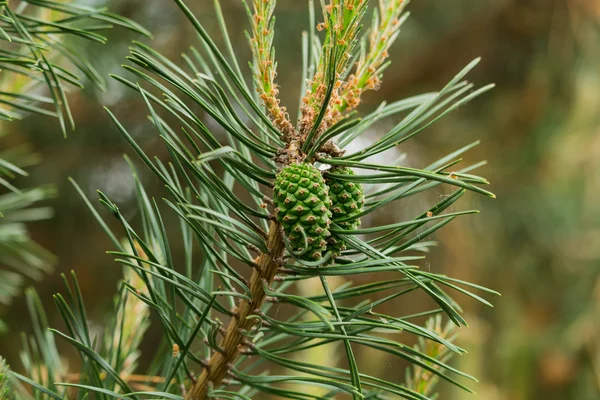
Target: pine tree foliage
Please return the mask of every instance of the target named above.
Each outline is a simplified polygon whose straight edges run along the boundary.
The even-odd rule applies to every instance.
[[[0,356],[0,399],[9,400],[13,398],[13,393],[12,386],[10,381],[11,377],[9,374],[10,373],[10,369],[5,360]]]
[[[419,365],[414,364],[406,370],[406,380],[407,386],[416,392],[427,396],[431,396],[432,399],[436,399],[438,394],[434,392],[435,387],[440,380],[435,374]],[[452,354],[447,347],[440,343],[426,340],[421,337],[418,344],[414,347],[417,351],[421,351],[429,357],[439,361],[446,362],[451,358]],[[439,314],[428,319],[426,323],[426,328],[436,333],[448,341],[453,342],[456,335],[455,330],[456,326],[449,322],[443,326],[441,317]],[[435,364],[425,360],[426,363],[433,368],[439,368]]]
[[[437,324],[418,325],[424,316],[442,315],[457,326],[467,325],[453,296],[461,293],[489,305],[476,291],[494,292],[476,285],[417,267],[431,243],[423,240],[454,219],[477,211],[449,211],[467,191],[493,197],[483,186],[489,182],[471,172],[483,163],[459,166],[460,156],[476,144],[467,145],[422,168],[374,163],[378,155],[402,144],[450,112],[490,89],[491,85],[477,89],[463,79],[478,61],[470,63],[439,91],[380,105],[374,112],[359,119],[354,112],[364,91],[380,86],[389,50],[405,18],[403,0],[380,0],[376,5],[370,31],[363,32],[363,20],[369,11],[368,0],[322,0],[323,20],[317,23],[314,3],[309,1],[311,19],[308,32],[302,36],[303,71],[298,120],[294,123],[279,98],[273,37],[275,33],[275,0],[255,0],[247,3],[252,83],[248,83],[233,49],[218,0],[214,2],[223,45],[219,47],[183,0],[174,1],[198,34],[198,42],[178,65],[144,43],[133,42],[125,74],[112,77],[138,93],[146,104],[153,131],[162,139],[170,157],[166,161],[146,152],[110,110],[109,115],[146,168],[163,183],[171,196],[159,202],[146,192],[132,161],[141,223],[128,221],[113,201],[99,191],[100,202],[108,212],[99,212],[73,183],[113,243],[115,260],[128,271],[118,296],[108,339],[100,340],[91,334],[82,294],[75,277],[65,278],[66,294],[54,298],[67,329],[46,331],[44,310],[34,291],[26,294],[35,325],[34,336],[25,339],[25,374],[16,374],[23,397],[42,396],[54,399],[115,398],[208,399],[264,399],[401,398],[427,400],[432,393],[421,391],[420,380],[444,380],[470,391],[462,380],[474,379],[446,363],[445,356],[464,353]],[[312,200],[293,199],[299,223],[287,228],[278,210],[289,194],[304,196],[288,187],[306,177],[320,207],[332,206],[322,194],[328,192],[324,178],[314,174],[324,174],[328,180],[365,187],[360,211],[330,222],[329,214],[308,210]],[[454,190],[407,221],[367,227],[349,222],[443,185]],[[358,364],[355,353],[360,346],[408,361],[416,368],[405,383],[376,376]],[[134,371],[135,355],[145,327],[138,310],[153,313],[165,334],[153,354],[154,360],[144,371]],[[413,315],[386,315],[379,307],[415,291],[425,292],[438,306]],[[343,361],[336,366],[319,365],[298,357],[306,351],[320,349],[339,342]],[[394,127],[354,152],[350,144],[382,119],[399,120]],[[70,344],[81,356],[81,369],[71,372],[58,355],[55,338]],[[332,248],[313,228],[306,216],[326,218],[325,227],[345,248]],[[294,286],[305,279],[320,282],[321,294],[305,297],[298,295]],[[412,335],[435,348],[404,346],[393,333]],[[333,277],[347,278],[367,276],[369,283],[329,286]],[[305,257],[306,251],[314,243],[318,243],[320,257]],[[122,230],[111,231],[105,217],[117,218]],[[166,218],[179,221],[177,235],[166,228]],[[182,242],[183,254],[173,254],[170,242]],[[289,309],[289,313],[273,312],[275,307]],[[276,198],[282,189],[286,197]]]
[[[75,126],[66,95],[71,88],[82,88],[84,77],[103,89],[105,81],[96,70],[64,36],[76,37],[95,42],[104,43],[107,39],[100,34],[112,25],[121,25],[145,34],[149,33],[136,24],[119,16],[104,11],[62,2],[38,0],[12,2],[0,1],[0,128],[0,145],[7,146],[0,148],[0,304],[9,304],[12,298],[19,293],[25,278],[38,280],[49,271],[54,263],[54,257],[30,238],[25,223],[52,217],[52,210],[47,207],[36,206],[37,203],[54,195],[55,190],[51,187],[42,187],[19,189],[10,181],[28,175],[26,168],[38,162],[38,157],[28,145],[8,146],[2,143],[9,140],[6,123],[33,114],[57,117],[64,134]],[[4,327],[0,320],[0,331]]]

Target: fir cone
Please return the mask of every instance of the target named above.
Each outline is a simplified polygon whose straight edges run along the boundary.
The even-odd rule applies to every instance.
[[[345,175],[350,177],[355,175],[352,169],[344,167],[333,167],[326,176],[326,182],[329,187],[332,204],[330,209],[332,213],[332,221],[345,230],[354,230],[358,228],[361,222],[359,217],[355,217],[363,211],[364,203],[364,189],[360,183],[337,179],[329,174]],[[333,233],[328,241],[330,250],[337,256],[346,248],[343,240]]]
[[[276,217],[281,224],[290,243],[292,250],[298,258],[308,261],[315,261],[322,258],[323,252],[327,250],[327,238],[330,234],[329,227],[331,219],[329,191],[319,170],[311,164],[298,163],[285,166],[277,175],[274,187],[274,200],[276,207]]]

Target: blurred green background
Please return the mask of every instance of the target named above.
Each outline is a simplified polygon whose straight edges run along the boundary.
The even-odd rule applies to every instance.
[[[421,164],[481,138],[482,144],[468,154],[469,161],[489,160],[479,173],[489,179],[498,198],[494,200],[470,196],[461,206],[481,209],[483,213],[455,221],[435,235],[440,247],[430,254],[427,268],[499,290],[504,296],[492,299],[496,307],[491,310],[462,297],[470,328],[461,330],[459,343],[471,353],[453,362],[481,380],[472,386],[482,400],[567,399],[600,400],[600,0],[413,0],[407,9],[412,13],[391,52],[393,64],[386,72],[381,89],[366,95],[364,109],[371,109],[384,100],[392,101],[422,92],[437,90],[474,57],[482,56],[483,61],[468,78],[478,85],[495,82],[497,88],[441,121],[398,150],[406,153],[406,164]],[[92,318],[99,325],[109,310],[121,271],[104,252],[112,246],[66,179],[72,175],[92,199],[99,188],[116,202],[127,217],[135,220],[136,208],[132,178],[122,155],[133,153],[111,124],[101,105],[109,106],[146,149],[162,157],[166,154],[154,131],[145,122],[146,110],[138,95],[109,79],[106,93],[89,88],[69,96],[78,130],[63,140],[56,121],[46,118],[29,118],[2,128],[16,131],[22,140],[31,142],[44,159],[21,186],[52,183],[59,187],[59,197],[50,202],[57,212],[53,219],[32,225],[33,236],[60,258],[55,273],[35,285],[49,310],[53,310],[51,294],[62,289],[59,273],[76,269]],[[118,66],[125,61],[130,40],[143,40],[179,63],[181,53],[197,40],[190,26],[171,1],[159,0],[112,0],[106,6],[148,27],[157,36],[152,42],[118,29],[108,32],[109,45],[84,47],[97,67],[106,74],[123,71]],[[300,73],[300,31],[308,25],[306,1],[279,0],[275,39],[283,104],[296,109]],[[239,0],[221,0],[237,54],[242,61],[250,57],[243,31],[247,25],[244,10]],[[14,333],[30,329],[22,296],[7,310],[1,310]],[[216,33],[211,0],[197,0],[188,2],[200,19]],[[11,333],[0,337],[0,354],[17,361],[20,338]],[[379,363],[380,373],[403,380],[403,365],[362,356],[364,362]],[[475,398],[443,384],[440,399]],[[161,197],[160,185],[141,168],[143,178],[150,191]],[[151,330],[145,342],[147,357],[160,332]],[[400,304],[397,309],[419,309],[419,304]],[[58,317],[51,313],[51,323],[58,324]],[[83,3],[100,5],[104,2],[91,0]]]

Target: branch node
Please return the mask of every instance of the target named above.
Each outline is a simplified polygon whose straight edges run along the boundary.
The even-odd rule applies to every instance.
[[[246,244],[247,249],[254,252],[258,254],[261,254],[261,251],[255,245],[251,244]]]
[[[283,267],[286,263],[284,258],[283,257],[273,258],[274,263],[281,267]]]
[[[270,197],[266,196],[264,196],[262,200],[263,200],[264,203],[274,207],[275,206],[274,202]]]

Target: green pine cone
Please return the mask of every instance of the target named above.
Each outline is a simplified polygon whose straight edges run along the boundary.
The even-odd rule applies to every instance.
[[[288,164],[277,174],[274,189],[274,198],[277,220],[281,223],[295,255],[302,260],[315,261],[322,258],[323,252],[327,250],[327,238],[330,234],[329,229],[331,219],[329,191],[319,170],[311,164]]]
[[[354,217],[363,211],[364,201],[364,189],[360,183],[337,179],[328,175],[326,178],[326,182],[330,189],[330,195],[332,203],[331,209],[332,213],[332,221],[345,230],[355,230],[360,226],[361,222],[359,217]],[[340,252],[346,248],[344,241],[333,234],[329,239],[329,247],[337,257]],[[352,169],[344,167],[334,167],[329,172],[335,174],[350,176],[355,175]]]

